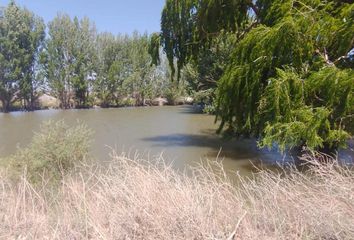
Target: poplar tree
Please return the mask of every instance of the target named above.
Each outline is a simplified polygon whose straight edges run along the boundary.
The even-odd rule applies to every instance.
[[[153,81],[156,76],[156,67],[151,65],[152,58],[149,54],[149,47],[150,37],[146,34],[141,35],[135,31],[131,36],[117,36],[107,33],[100,34],[98,37],[97,51],[99,64],[99,68],[97,78],[95,82],[95,91],[96,95],[101,101],[101,106],[106,107],[119,105],[123,97],[133,97],[136,101],[136,105],[143,105],[146,98],[152,97],[153,88],[156,83]]]
[[[119,95],[121,92],[124,79],[129,75],[128,66],[129,53],[128,40],[128,36],[115,36],[110,33],[102,33],[98,35],[97,42],[98,67],[97,78],[95,82],[94,88],[96,96],[101,102],[101,107],[117,106],[119,103]]]
[[[149,45],[150,39],[148,35],[144,34],[141,35],[135,31],[129,41],[129,59],[130,71],[129,77],[125,80],[124,85],[125,89],[129,92],[133,94],[136,99],[136,105],[144,105],[146,98],[152,98],[153,73],[156,69],[151,63],[151,57],[149,54]]]
[[[87,100],[89,93],[90,81],[93,77],[95,70],[95,61],[96,57],[95,52],[96,31],[94,25],[86,18],[80,20],[77,18],[71,19],[69,15],[65,14],[60,14],[48,24],[49,32],[49,36],[46,42],[46,47],[41,60],[44,72],[50,89],[53,95],[59,99],[62,108],[83,107],[87,104]]]
[[[4,113],[9,111],[12,103],[19,100],[24,100],[24,107],[28,110],[33,110],[36,97],[36,92],[38,83],[36,77],[36,65],[38,58],[45,36],[45,27],[43,20],[28,10],[18,7],[12,0],[7,7],[3,11],[0,17],[0,99]]]
[[[86,16],[81,20],[75,17],[74,19],[75,29],[75,43],[73,55],[75,56],[74,69],[73,76],[71,79],[72,86],[75,97],[74,96],[75,103],[75,107],[87,107],[89,103],[90,88],[92,90],[96,72],[97,72],[97,66],[96,41],[97,35],[95,26]]]

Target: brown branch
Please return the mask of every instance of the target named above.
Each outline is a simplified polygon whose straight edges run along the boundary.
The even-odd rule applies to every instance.
[[[338,58],[334,61],[333,60],[333,64],[335,64],[341,60],[347,58],[347,56],[342,56]]]
[[[317,48],[315,52],[321,56],[325,61],[328,65],[333,66],[335,66],[340,60],[345,59],[348,57],[345,55],[338,58],[333,61],[331,61],[328,55],[326,48],[324,48],[324,52],[323,53],[318,49]]]
[[[253,22],[243,31],[242,32],[237,38],[238,41],[242,39],[248,32],[258,24],[258,21],[257,20]]]

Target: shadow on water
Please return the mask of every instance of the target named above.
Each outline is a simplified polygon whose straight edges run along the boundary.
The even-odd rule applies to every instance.
[[[164,148],[177,146],[181,147],[206,147],[210,149],[207,157],[211,159],[220,158],[227,158],[235,161],[242,160],[249,160],[263,164],[278,165],[288,164],[294,161],[292,157],[286,154],[282,155],[277,150],[260,149],[258,148],[256,139],[240,139],[226,140],[217,135],[211,130],[209,131],[204,131],[202,135],[194,134],[176,134],[164,135],[145,138],[141,140],[146,141],[153,142],[155,146]]]
[[[293,155],[288,152],[281,154],[277,149],[260,149],[255,138],[227,140],[216,134],[216,129],[202,130],[202,135],[184,134],[178,134],[163,136],[157,136],[143,139],[146,141],[156,142],[159,146],[169,146],[173,145],[182,146],[193,146],[208,147],[214,149],[207,156],[213,158],[220,156],[220,148],[221,150],[221,157],[226,157],[236,161],[238,160],[247,159],[252,160],[254,164],[279,165],[287,165],[295,162]],[[181,107],[179,113],[184,114],[199,114],[203,115],[203,106],[199,105],[193,105],[191,106],[185,106]],[[254,170],[254,166],[250,166],[247,163],[246,165]]]
[[[179,113],[186,114],[203,114],[203,107],[200,105],[184,105],[180,107]]]
[[[193,146],[205,146],[214,148],[222,143],[221,148],[223,148],[223,153],[233,159],[238,159],[242,155],[246,156],[253,160],[256,160],[262,164],[274,165],[303,164],[298,157],[301,151],[295,149],[286,151],[282,154],[275,148],[271,150],[258,148],[256,139],[241,139],[225,140],[215,134],[215,130],[210,130],[202,132],[204,135],[188,135],[180,136],[181,135],[162,136],[146,139],[144,139],[156,142],[164,142],[164,144],[175,144],[186,146],[190,145]],[[337,152],[337,156],[341,163],[345,165],[354,165],[354,138],[348,141],[348,145],[346,149],[342,149]],[[202,105],[194,105],[192,106],[185,106],[181,108],[180,113],[185,114],[204,114]],[[213,156],[217,156],[220,151],[215,151]],[[172,139],[172,143],[167,142]]]

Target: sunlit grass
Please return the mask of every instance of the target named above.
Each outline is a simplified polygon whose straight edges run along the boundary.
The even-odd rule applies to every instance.
[[[64,177],[57,188],[49,188],[46,179],[34,187],[28,180],[25,173],[17,183],[10,183],[4,173],[0,180],[0,236],[9,239],[354,239],[354,172],[340,167],[335,162],[324,164],[311,159],[312,165],[306,175],[294,169],[278,173],[262,171],[253,179],[239,177],[239,181],[234,185],[217,162],[211,166],[201,166],[193,170],[193,174],[185,175],[174,171],[171,167],[164,164],[163,159],[156,159],[155,163],[113,154],[111,164],[107,167],[99,167],[94,165],[78,164],[71,174]],[[210,168],[219,170],[217,174]]]

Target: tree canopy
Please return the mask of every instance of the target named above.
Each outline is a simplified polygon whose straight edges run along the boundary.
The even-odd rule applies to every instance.
[[[160,43],[168,58],[173,72],[177,66],[177,79],[179,79],[181,69],[188,64],[200,64],[200,55],[221,45],[216,39],[225,34],[235,37],[229,47],[229,55],[222,70],[221,77],[217,79],[216,100],[216,108],[217,118],[221,120],[220,130],[227,129],[239,136],[255,136],[260,138],[260,146],[272,147],[275,142],[283,151],[286,147],[305,146],[311,149],[335,148],[344,146],[347,139],[353,134],[354,92],[353,58],[351,52],[354,47],[354,5],[351,1],[299,0],[253,0],[183,0],[179,1],[167,0],[161,18]],[[157,34],[151,47],[157,47]]]
[[[45,26],[42,19],[26,9],[18,7],[14,2],[10,2],[9,6],[1,11],[0,18],[0,99],[4,112],[9,111],[11,103],[17,100],[24,100],[26,109],[32,109],[35,98],[35,93],[37,81],[35,74],[36,62],[45,37]]]
[[[95,47],[94,42],[96,38],[96,31],[95,27],[87,17],[80,20],[77,18],[71,19],[66,13],[58,16],[48,24],[49,32],[49,37],[46,42],[45,50],[42,54],[41,62],[43,66],[43,71],[49,86],[53,93],[60,101],[63,108],[69,108],[71,104],[82,106],[86,106],[88,97],[89,79],[95,71]],[[73,94],[74,102],[70,103]]]

